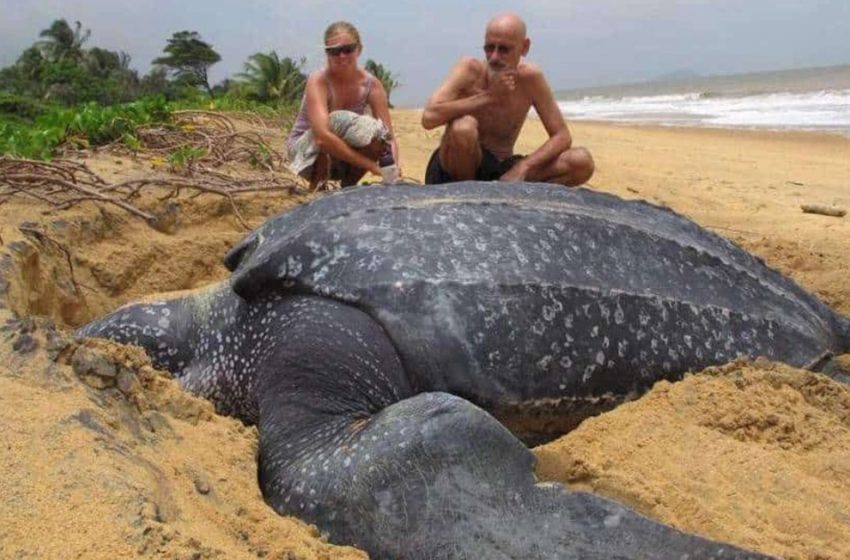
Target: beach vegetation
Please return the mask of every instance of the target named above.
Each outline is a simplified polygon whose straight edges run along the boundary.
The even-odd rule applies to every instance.
[[[51,158],[61,146],[84,147],[120,142],[135,151],[140,146],[136,128],[149,125],[169,126],[173,111],[184,110],[251,112],[285,127],[292,122],[306,84],[305,58],[281,55],[274,50],[252,54],[244,63],[242,72],[212,85],[209,79],[209,69],[222,58],[196,31],[177,31],[169,38],[161,56],[153,60],[151,70],[143,75],[133,68],[131,56],[122,50],[111,50],[94,45],[91,31],[78,21],[71,24],[65,19],[57,19],[38,33],[31,45],[23,50],[13,64],[0,69],[0,154],[39,159]],[[365,67],[382,82],[388,95],[400,85],[396,76],[381,64],[368,60]],[[260,153],[256,164],[263,165],[270,156]],[[185,160],[194,154],[179,154],[177,160]]]
[[[65,19],[53,20],[51,26],[41,31],[40,36],[45,39],[40,43],[42,48],[41,53],[52,61],[59,61],[67,59],[78,61],[82,59],[84,55],[83,46],[92,34],[90,30],[83,31],[81,22],[77,21],[73,30]]]
[[[221,56],[215,51],[211,45],[202,40],[198,31],[184,31],[175,32],[168,40],[164,49],[165,55],[154,60],[154,64],[166,67],[170,70],[176,79],[189,85],[203,87],[212,99],[216,96],[209,82],[208,71],[210,67],[221,60]]]
[[[192,146],[183,146],[171,152],[166,159],[171,170],[176,173],[192,174],[191,173],[197,161],[207,155],[208,151],[206,149]]]
[[[363,67],[382,83],[382,84],[386,92],[388,100],[388,104],[390,108],[394,107],[391,101],[391,92],[401,86],[398,76],[382,65],[371,59],[368,59]]]
[[[248,98],[285,106],[290,106],[299,103],[304,91],[307,77],[303,70],[306,61],[303,57],[297,60],[287,57],[282,58],[274,51],[267,53],[258,52],[250,56],[244,65],[244,71],[237,76],[245,87],[244,93]]]
[[[91,102],[71,108],[54,106],[42,112],[30,122],[20,119],[0,119],[0,153],[33,159],[49,159],[61,144],[81,148],[102,145],[118,141],[136,150],[139,142],[134,133],[139,126],[170,121],[172,110],[163,97],[143,99],[132,103],[103,106]]]

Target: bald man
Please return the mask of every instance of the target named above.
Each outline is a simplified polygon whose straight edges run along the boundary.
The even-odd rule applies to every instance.
[[[469,57],[460,60],[453,68],[449,76],[427,101],[422,118],[422,126],[427,130],[446,125],[439,148],[433,153],[427,168],[425,182],[431,184],[468,180],[536,181],[572,185],[584,184],[594,172],[593,158],[585,148],[573,148],[571,135],[543,73],[538,66],[522,61],[529,51],[530,43],[523,20],[514,13],[502,13],[491,19],[486,28],[484,46],[485,61]],[[550,138],[530,155],[522,156],[514,154],[514,146],[531,107],[535,109]]]

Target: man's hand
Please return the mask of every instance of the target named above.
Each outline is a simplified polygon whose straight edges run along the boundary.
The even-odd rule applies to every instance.
[[[506,182],[518,182],[525,181],[528,171],[527,167],[521,161],[516,164],[499,178],[499,181]]]
[[[487,92],[494,99],[503,99],[510,96],[515,90],[518,82],[518,72],[515,70],[501,70],[497,71],[490,71],[488,78],[489,80]]]

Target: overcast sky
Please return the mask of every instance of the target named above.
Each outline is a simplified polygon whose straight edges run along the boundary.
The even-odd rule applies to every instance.
[[[396,104],[421,105],[460,55],[480,55],[485,23],[498,10],[515,10],[526,19],[532,44],[529,59],[542,65],[554,90],[641,81],[684,69],[707,75],[850,63],[850,0],[539,0],[517,1],[451,0],[203,0],[0,0],[0,66],[10,65],[54,19],[65,18],[71,25],[78,20],[92,32],[87,45],[128,52],[132,58],[132,66],[145,74],[174,31],[195,30],[223,56],[210,72],[214,83],[241,70],[246,59],[255,52],[276,50],[280,56],[307,57],[309,71],[323,63],[322,37],[325,26],[338,19],[347,19],[359,27],[365,47],[361,62],[373,57],[396,73],[404,86],[393,95]]]

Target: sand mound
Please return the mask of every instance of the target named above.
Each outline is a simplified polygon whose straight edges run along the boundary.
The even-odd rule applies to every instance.
[[[156,212],[168,204],[178,217],[172,234],[162,233],[117,208],[86,203],[58,213],[45,213],[46,206],[12,198],[0,207],[0,400],[0,447],[0,558],[100,558],[145,557],[168,558],[364,558],[362,551],[329,545],[313,526],[275,514],[263,501],[256,480],[257,431],[233,419],[217,416],[209,403],[186,394],[165,373],[155,371],[141,350],[99,341],[89,341],[80,348],[70,339],[69,330],[121,305],[153,293],[195,288],[226,277],[221,256],[246,233],[234,216],[230,204],[220,197],[187,193],[164,201],[160,194],[143,194],[135,203]],[[239,211],[254,227],[271,214],[300,201],[299,197],[265,193],[239,197]],[[92,153],[85,163],[110,181],[150,172],[143,161]]]
[[[221,197],[184,195],[166,201],[154,196],[134,202],[154,212],[176,204],[177,223],[172,234],[161,233],[118,209],[87,204],[44,216],[45,205],[11,198],[0,206],[0,496],[0,558],[365,558],[361,551],[329,545],[316,530],[296,520],[280,517],[264,504],[256,483],[257,432],[231,419],[215,416],[209,404],[185,394],[138,351],[107,343],[75,344],[68,331],[122,304],[153,293],[196,288],[226,277],[221,256],[246,233]],[[850,398],[845,388],[814,374],[772,364],[737,364],[690,377],[679,384],[661,383],[644,398],[587,422],[567,437],[537,449],[540,476],[622,500],[642,512],[683,529],[766,552],[797,558],[849,558]],[[721,136],[719,132],[642,131],[600,127],[582,132],[600,165],[594,183],[601,190],[663,202],[744,244],[845,312],[850,308],[845,222],[798,216],[798,193],[785,190],[786,181],[805,182],[807,200],[845,201],[846,145],[836,146],[834,161],[801,167],[788,154],[800,154],[800,145],[758,136]],[[405,152],[405,172],[419,176],[439,137],[422,131],[412,111],[395,121]],[[152,171],[144,160],[89,153],[84,162],[108,181],[119,181]],[[239,210],[251,227],[302,198],[258,193],[238,199]],[[739,153],[773,162],[770,176],[761,177]],[[829,156],[832,143],[811,145],[818,158]],[[713,180],[706,187],[693,168]],[[669,158],[675,152],[687,151],[691,158]],[[528,152],[541,142],[534,140],[519,150]]]
[[[13,341],[27,335],[41,351],[14,351],[6,341],[3,355],[10,357],[0,369],[0,420],[5,459],[0,470],[0,558],[116,558],[140,555],[162,558],[362,558],[355,550],[334,547],[321,541],[316,530],[297,521],[279,516],[263,504],[256,482],[256,431],[232,419],[216,416],[208,402],[190,396],[164,373],[155,371],[142,350],[93,340],[79,347],[41,320],[7,323]]]
[[[587,420],[578,429],[555,442],[535,449],[540,479],[566,482],[574,489],[590,491],[621,501],[642,513],[686,531],[784,557],[797,558],[850,558],[850,401],[850,389],[822,375],[767,362],[732,364],[690,376],[678,383],[659,382],[649,394],[603,416]]]

